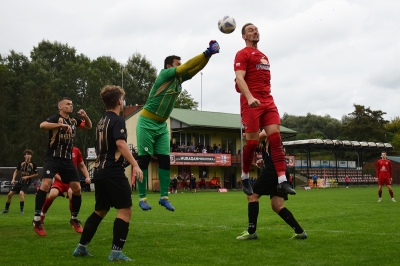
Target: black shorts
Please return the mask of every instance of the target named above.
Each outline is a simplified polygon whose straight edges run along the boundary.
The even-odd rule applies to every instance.
[[[271,200],[273,196],[281,197],[285,200],[288,200],[288,197],[286,193],[284,193],[277,191],[278,179],[277,172],[273,169],[266,168],[262,168],[258,177],[253,186],[253,191],[255,194],[262,195],[269,195]],[[288,171],[286,174],[288,178]]]
[[[20,193],[20,191],[23,191],[25,195],[27,193],[29,186],[29,184],[25,184],[17,183],[11,188],[11,191],[18,193]]]
[[[317,181],[313,181],[313,184],[316,185],[319,183]]]
[[[68,184],[74,181],[79,182],[80,180],[77,169],[76,168],[72,161],[73,160],[61,158],[47,157],[45,161],[43,168],[43,178],[52,178],[58,173],[60,176],[63,183]]]
[[[191,185],[191,189],[196,189],[197,185],[196,183],[192,184]]]
[[[94,172],[95,199],[95,211],[105,210],[109,210],[112,206],[117,209],[130,208],[132,205],[132,191],[131,186],[129,182],[124,173],[118,174],[114,173],[104,170],[98,170]]]
[[[173,184],[172,187],[173,189],[177,189],[177,184]]]

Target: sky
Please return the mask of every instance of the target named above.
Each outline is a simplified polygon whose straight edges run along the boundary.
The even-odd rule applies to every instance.
[[[28,56],[41,40],[57,41],[75,48],[78,54],[84,54],[93,60],[104,55],[111,56],[124,65],[130,56],[137,52],[146,57],[159,72],[162,68],[165,57],[169,55],[180,55],[183,63],[207,49],[209,40],[217,40],[221,46],[220,53],[213,56],[203,71],[182,85],[199,105],[198,110],[231,113],[240,113],[239,95],[234,88],[234,77],[233,62],[237,51],[245,47],[240,28],[249,21],[258,27],[260,34],[258,49],[268,56],[271,67],[271,90],[281,116],[285,113],[302,117],[308,113],[340,119],[354,110],[354,103],[386,112],[385,119],[390,120],[399,116],[400,90],[400,1],[394,0],[324,0],[287,0],[277,1],[255,0],[163,0],[84,0],[58,0],[25,1],[21,0],[0,0],[0,53],[5,56],[12,50]],[[226,14],[236,19],[237,27],[232,34],[223,34],[218,30],[217,23]]]

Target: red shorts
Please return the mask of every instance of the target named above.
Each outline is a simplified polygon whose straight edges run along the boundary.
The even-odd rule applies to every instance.
[[[387,185],[391,185],[391,181],[389,177],[379,177],[378,179],[378,183],[381,187],[382,186],[386,184]]]
[[[59,190],[59,196],[65,197],[64,193],[67,193],[70,187],[69,184],[66,184],[61,181],[60,181],[56,179],[53,184],[51,188],[51,189],[55,188]]]
[[[242,94],[240,98],[242,123],[244,126],[245,132],[258,132],[260,128],[270,125],[276,124],[280,125],[280,117],[276,106],[273,99],[272,95],[268,94],[261,97],[257,95],[253,96],[261,102],[260,106],[253,108],[249,106],[246,98]]]

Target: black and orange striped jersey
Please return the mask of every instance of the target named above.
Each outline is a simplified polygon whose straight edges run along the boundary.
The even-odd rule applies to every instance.
[[[97,124],[96,131],[96,142],[95,146],[97,157],[96,161],[95,166],[98,170],[104,169],[113,170],[113,174],[116,171],[120,171],[124,172],[124,168],[123,165],[125,160],[118,148],[116,144],[117,140],[121,139],[127,141],[127,133],[125,121],[122,117],[113,112],[109,112],[107,111]]]
[[[19,173],[18,174],[18,179],[17,183],[22,184],[30,185],[32,181],[32,178],[27,179],[25,180],[21,177],[28,176],[39,173],[38,172],[37,167],[33,162],[29,162],[23,161],[17,165],[16,169]]]
[[[72,130],[70,133],[66,133],[66,130],[63,128],[57,128],[49,131],[49,140],[48,149],[45,157],[50,157],[70,159],[72,158],[72,153],[73,139],[76,133],[76,129],[82,124],[82,120],[78,118],[68,117],[70,118],[65,118],[58,114],[47,118],[46,122],[55,123],[66,124],[70,126]]]

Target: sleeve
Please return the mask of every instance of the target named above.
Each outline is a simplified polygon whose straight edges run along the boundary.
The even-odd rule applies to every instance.
[[[240,50],[242,51],[237,52],[234,62],[234,71],[242,70],[246,71],[247,69],[247,64],[248,58],[247,54],[244,50]]]
[[[16,170],[19,171],[21,170],[21,166],[22,162],[21,162],[17,165]]]
[[[77,163],[80,164],[78,163],[83,162],[83,159],[82,154],[78,148],[77,150]]]
[[[113,127],[113,132],[112,132],[114,140],[116,141],[120,139],[125,140],[126,142],[127,138],[127,133],[125,121],[123,118],[119,117],[119,118],[115,123]]]
[[[85,120],[83,120],[79,118],[76,119],[77,123],[77,128],[83,128],[85,125]]]
[[[46,122],[53,123],[58,123],[59,116],[57,115],[53,115],[55,116],[51,116],[46,119]]]
[[[33,172],[32,170],[33,174],[37,174],[38,172],[37,166],[34,162],[33,165]]]

